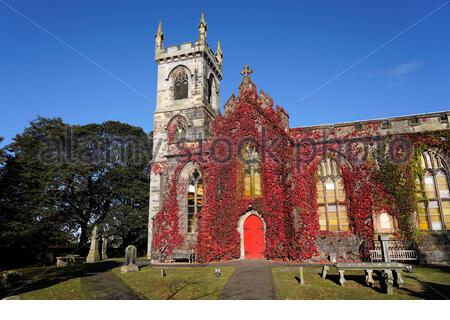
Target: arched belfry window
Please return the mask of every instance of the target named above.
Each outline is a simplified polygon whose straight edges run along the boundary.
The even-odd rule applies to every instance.
[[[199,172],[196,168],[189,177],[187,187],[187,233],[195,233],[196,229],[196,216],[201,210],[203,206],[204,196],[204,188],[203,181]]]
[[[174,86],[174,99],[177,100],[188,98],[188,78],[187,73],[183,72],[181,73],[175,77]]]
[[[345,203],[346,203],[346,198],[343,180],[341,176],[338,164],[334,160],[327,157],[322,160],[318,168],[317,175],[318,175],[317,188],[317,198],[319,217],[320,230],[325,231],[349,231],[349,220]]]
[[[183,123],[180,121],[181,122],[177,122],[174,132],[174,140],[178,142],[178,141],[182,141],[185,140],[186,136],[186,128],[185,128]]]
[[[184,142],[186,139],[187,126],[188,126],[186,119],[180,116],[175,116],[175,117],[171,119],[169,123],[167,128],[168,130],[168,135],[169,143],[175,143]]]
[[[242,148],[241,153],[242,159],[244,163],[243,166],[243,183],[244,197],[258,197],[262,196],[261,164],[258,152],[256,147],[251,145],[247,145]]]
[[[213,88],[213,76],[211,75],[208,80],[207,95],[207,100],[209,104],[212,104]]]
[[[448,173],[449,175],[448,167],[443,158],[437,153],[430,150],[422,152],[421,162],[424,173],[421,183],[422,183],[425,194],[425,200],[419,204],[418,213],[418,218],[419,228],[422,230],[439,230],[450,229],[450,195]]]

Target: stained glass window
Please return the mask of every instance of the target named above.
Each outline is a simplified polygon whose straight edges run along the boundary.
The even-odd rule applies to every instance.
[[[318,169],[317,194],[318,209],[320,230],[325,231],[345,231],[349,230],[349,220],[345,204],[346,198],[344,186],[337,163],[333,159],[325,158],[320,164]]]
[[[421,182],[424,190],[425,200],[420,203],[418,207],[418,222],[420,230],[439,230],[450,229],[450,197],[448,173],[448,168],[443,158],[437,153],[428,149],[422,153],[421,161],[422,167],[424,171],[424,175]]]
[[[255,146],[249,145],[245,145],[242,150],[242,159],[244,163],[243,167],[243,171],[244,197],[257,197],[262,196],[262,191],[261,164],[259,158],[258,152]]]
[[[204,188],[200,173],[195,169],[188,179],[187,194],[187,233],[195,233],[196,227],[196,214],[200,212],[203,206],[204,196]]]

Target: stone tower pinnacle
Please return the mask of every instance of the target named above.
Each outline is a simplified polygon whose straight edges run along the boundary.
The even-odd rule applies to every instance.
[[[200,22],[198,26],[199,34],[199,41],[202,43],[206,43],[207,31],[207,25],[204,14],[203,10],[202,10]]]
[[[222,52],[220,39],[219,38],[217,45],[217,47],[216,51],[215,56],[219,64],[222,65],[223,57],[223,52]]]
[[[155,36],[155,43],[156,49],[160,49],[163,47],[164,35],[162,28],[162,22],[160,19],[158,26],[157,32]]]

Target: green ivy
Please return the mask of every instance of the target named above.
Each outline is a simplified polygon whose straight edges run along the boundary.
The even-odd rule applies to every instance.
[[[395,212],[391,212],[397,217],[401,234],[404,239],[411,240],[415,238],[417,228],[414,219],[415,212],[417,211],[417,206],[416,177],[419,173],[420,163],[415,155],[408,161],[400,163],[392,161],[388,155],[387,144],[386,142],[380,146],[380,150],[378,157],[379,169],[376,174],[378,182],[384,186],[385,190],[391,197],[394,201],[393,206]]]

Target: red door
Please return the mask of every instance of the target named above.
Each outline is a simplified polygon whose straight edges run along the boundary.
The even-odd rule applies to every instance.
[[[261,220],[258,216],[254,215],[250,215],[244,222],[244,243],[245,259],[260,259],[264,258],[264,229],[263,224]]]

